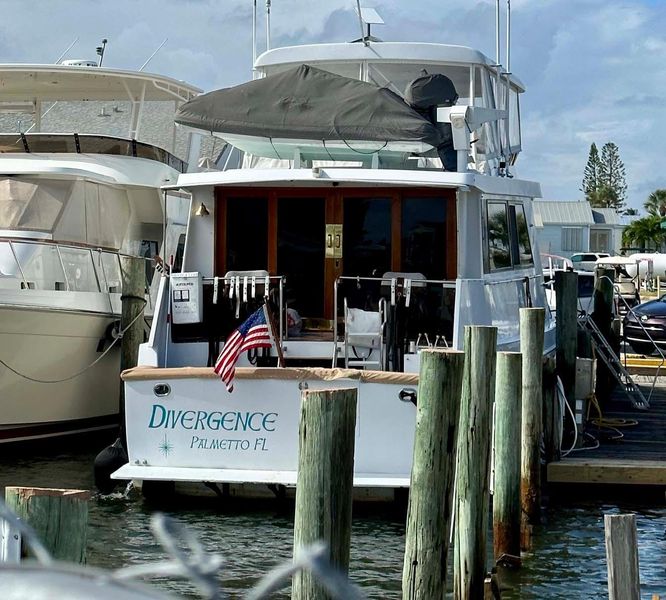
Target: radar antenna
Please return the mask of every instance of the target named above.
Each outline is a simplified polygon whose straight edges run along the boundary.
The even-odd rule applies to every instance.
[[[98,63],[98,67],[101,67],[102,65],[103,60],[106,46],[108,42],[109,41],[105,38],[103,39],[102,40],[102,45],[97,47],[96,50],[97,55],[100,57]]]

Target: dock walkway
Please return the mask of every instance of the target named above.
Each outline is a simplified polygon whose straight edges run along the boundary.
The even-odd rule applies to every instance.
[[[605,429],[599,436],[592,425],[586,430],[600,439],[599,448],[573,452],[559,462],[550,463],[547,468],[547,479],[549,483],[566,484],[597,484],[666,486],[666,377],[660,377],[650,400],[650,408],[646,410],[636,410],[621,389],[616,389],[610,400],[601,405],[604,420],[620,419],[638,421],[636,425],[616,428],[624,435],[620,440],[607,439],[611,430]],[[634,377],[647,399],[652,383],[652,377],[639,375]],[[592,407],[592,416],[596,413]]]

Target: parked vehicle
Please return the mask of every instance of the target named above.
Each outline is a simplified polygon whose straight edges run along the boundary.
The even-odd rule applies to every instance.
[[[636,353],[649,355],[660,349],[660,351],[666,349],[666,294],[657,299],[646,302],[636,307],[626,315],[623,324],[624,337],[631,347]]]
[[[594,281],[595,274],[587,271],[577,271],[578,276],[577,285],[578,290],[577,297],[577,307],[579,313],[591,313],[593,309]],[[555,273],[558,269],[552,270],[544,270],[544,285],[546,292],[546,298],[551,311],[555,314],[556,308],[555,279]]]
[[[570,259],[575,270],[591,271],[595,270],[598,259],[608,257],[611,255],[607,253],[577,253],[572,255]]]

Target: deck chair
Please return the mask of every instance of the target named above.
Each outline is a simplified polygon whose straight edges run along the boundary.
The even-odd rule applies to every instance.
[[[354,367],[373,367],[377,370],[384,370],[384,330],[386,322],[386,316],[385,301],[380,299],[378,312],[364,310],[356,308],[350,308],[345,297],[344,302],[344,319],[345,325],[344,346],[345,368]]]

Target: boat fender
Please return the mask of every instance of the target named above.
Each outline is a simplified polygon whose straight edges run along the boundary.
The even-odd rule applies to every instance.
[[[118,338],[120,333],[121,327],[120,320],[115,320],[108,325],[105,331],[104,339],[108,341],[112,341]]]
[[[94,461],[94,482],[97,489],[103,494],[107,494],[111,493],[119,482],[116,480],[111,479],[111,474],[128,462],[128,456],[120,437],[114,443],[101,451],[96,457]]]
[[[99,339],[97,349],[98,353],[105,351],[108,346],[108,343],[111,343],[119,337],[120,327],[120,320],[115,320],[108,324],[105,330],[103,337]]]

